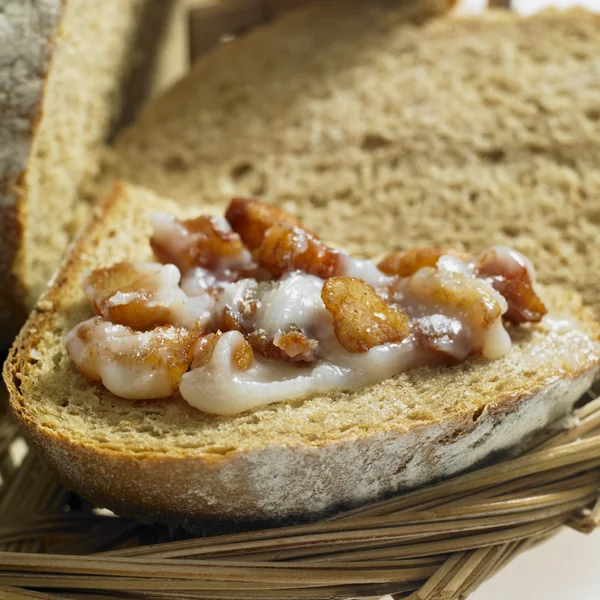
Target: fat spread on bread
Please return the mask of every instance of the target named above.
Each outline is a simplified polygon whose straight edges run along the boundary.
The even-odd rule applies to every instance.
[[[347,390],[383,381],[409,369],[427,365],[453,364],[476,354],[491,360],[506,354],[512,344],[504,323],[539,322],[547,311],[534,289],[535,273],[527,258],[510,248],[494,246],[476,258],[464,252],[431,247],[387,254],[380,262],[357,258],[325,244],[292,216],[278,208],[253,200],[233,199],[224,217],[204,216],[182,222],[166,213],[153,215],[151,245],[158,262],[123,262],[89,272],[82,283],[96,315],[73,328],[64,339],[73,362],[88,380],[100,382],[117,396],[133,399],[166,398],[178,392],[190,405],[207,413],[233,415],[262,405],[338,390]]]

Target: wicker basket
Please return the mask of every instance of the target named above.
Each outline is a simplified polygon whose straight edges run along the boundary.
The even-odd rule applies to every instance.
[[[167,599],[276,598],[285,599],[376,597],[385,594],[422,600],[464,598],[512,558],[566,526],[588,533],[600,520],[600,385],[586,394],[571,417],[538,440],[526,454],[434,485],[340,514],[316,523],[186,540],[182,532],[159,525],[146,525],[101,511],[60,487],[34,453],[28,450],[9,414],[0,419],[0,599],[112,598]]]
[[[463,598],[520,553],[566,527],[589,533],[600,521],[600,385],[582,397],[573,415],[535,441],[526,454],[414,491],[309,524],[190,539],[183,532],[160,525],[146,525],[99,510],[57,484],[52,475],[27,446],[2,401],[0,423],[0,599],[149,599],[172,600],[256,598],[296,599],[378,597],[385,594],[418,600]],[[194,56],[230,35],[237,35],[298,0],[283,2],[229,2],[205,6],[191,14],[191,51]]]

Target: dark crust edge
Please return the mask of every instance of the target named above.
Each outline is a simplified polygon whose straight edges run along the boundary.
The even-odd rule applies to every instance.
[[[29,117],[28,142],[29,146],[26,164],[22,172],[6,174],[0,181],[0,188],[13,193],[15,198],[15,203],[0,207],[0,231],[4,232],[5,237],[0,244],[1,259],[0,266],[0,281],[2,285],[2,296],[0,300],[3,310],[8,314],[0,316],[0,328],[3,332],[0,338],[0,347],[11,340],[13,335],[26,318],[26,307],[31,301],[23,275],[25,248],[23,244],[26,224],[26,207],[28,191],[26,176],[34,145],[34,141],[44,116],[44,106],[48,85],[49,74],[54,64],[55,48],[61,33],[61,25],[69,0],[60,0],[60,8],[52,37],[47,40],[45,62],[36,76],[43,80],[38,101]]]

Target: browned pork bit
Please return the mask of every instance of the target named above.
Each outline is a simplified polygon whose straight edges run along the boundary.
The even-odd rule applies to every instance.
[[[316,341],[308,337],[301,331],[294,329],[284,332],[279,333],[274,337],[270,336],[266,331],[259,329],[251,332],[246,336],[254,351],[266,358],[272,360],[280,360],[302,364],[309,364],[317,360],[316,349],[318,345]]]
[[[388,305],[375,291],[371,286],[361,280],[346,276],[328,278],[324,284],[321,296],[326,307],[333,318],[335,335],[340,343],[347,351],[356,353],[367,351],[376,346],[389,343],[400,342],[409,335],[409,318],[404,312]]]
[[[527,322],[539,322],[547,312],[546,306],[536,293],[533,286],[533,282],[526,267],[515,260],[502,256],[492,248],[483,253],[478,262],[477,268],[479,276],[488,279],[494,288],[506,299],[508,306],[508,311],[502,316],[510,322],[516,324]]]
[[[251,199],[234,198],[230,203],[225,216],[234,232],[239,234],[246,246],[252,250],[258,248],[261,244],[268,229],[277,223],[285,223],[294,226],[302,227],[300,220],[276,206]]]
[[[158,260],[164,263],[172,263],[176,265],[182,270],[187,270],[194,267],[213,268],[222,258],[230,258],[240,255],[245,249],[240,236],[236,233],[224,228],[216,217],[210,216],[202,216],[189,220],[175,220],[183,235],[184,242],[179,244],[169,244],[154,235],[150,240],[151,246]]]
[[[440,257],[444,254],[444,250],[436,247],[424,247],[422,248],[417,248],[406,251],[399,251],[393,252],[387,255],[379,262],[378,267],[385,274],[403,277],[408,277],[424,267],[435,267]]]
[[[339,251],[329,247],[312,234],[300,228],[283,223],[278,223],[268,230],[257,253],[257,258],[259,265],[271,273],[274,277],[278,277],[287,272],[299,270],[325,279],[337,274],[341,269],[341,255]]]
[[[153,294],[159,290],[159,282],[154,278],[160,275],[161,265],[149,265],[141,269],[132,263],[120,262],[109,267],[96,269],[90,272],[84,280],[83,285],[95,312],[114,323],[127,326],[139,331],[144,331],[160,325],[168,325],[171,314],[170,308],[151,302]],[[111,298],[118,292],[124,293],[124,302],[111,303]]]

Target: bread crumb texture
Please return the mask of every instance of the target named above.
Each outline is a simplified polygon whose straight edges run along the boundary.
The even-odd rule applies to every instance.
[[[373,256],[392,249],[434,244],[464,247],[475,252],[494,243],[509,244],[532,258],[542,282],[569,286],[579,291],[587,303],[600,310],[600,18],[583,10],[550,11],[528,18],[491,11],[487,16],[438,19],[419,25],[408,23],[400,11],[371,2],[348,10],[330,5],[282,17],[275,26],[259,29],[199,60],[189,76],[144,110],[139,119],[118,141],[118,173],[190,206],[224,202],[236,195],[254,195],[280,204],[301,216],[309,227],[322,231],[324,237],[358,255]]]

